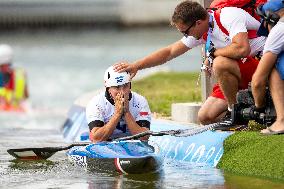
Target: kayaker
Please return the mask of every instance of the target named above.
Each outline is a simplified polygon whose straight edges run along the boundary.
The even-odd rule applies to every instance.
[[[265,107],[265,90],[267,83],[269,83],[269,87],[275,108],[277,117],[276,121],[269,127],[261,131],[261,133],[266,134],[284,134],[284,0],[271,0],[259,7],[257,12],[261,16],[263,20],[260,28],[258,32],[261,35],[268,36],[267,40],[265,44],[262,57],[255,73],[252,80],[252,92],[254,97],[255,103],[255,111],[260,113],[264,111]]]
[[[5,44],[1,44],[0,47],[0,109],[3,110],[8,110],[13,109],[18,107],[22,101],[28,98],[28,94],[26,76],[24,70],[18,68],[16,69],[12,67],[13,55],[13,51],[11,47],[9,45]]]
[[[156,66],[163,64],[183,54],[193,48],[202,44],[206,44],[207,59],[205,60],[203,68],[217,79],[217,84],[214,85],[212,93],[205,101],[198,113],[198,119],[203,124],[207,124],[216,122],[220,122],[220,126],[232,126],[231,114],[232,106],[236,101],[236,95],[239,89],[247,88],[253,74],[257,66],[258,62],[254,57],[262,52],[266,37],[260,37],[249,35],[249,30],[256,32],[260,26],[260,22],[243,9],[234,7],[226,7],[219,9],[222,12],[212,11],[208,11],[197,2],[186,0],[177,5],[172,16],[171,22],[184,37],[182,39],[147,56],[130,64],[126,62],[121,62],[115,65],[115,70],[120,71],[129,71],[133,77],[139,70]]]
[[[129,72],[123,72],[119,73],[114,71],[112,66],[105,71],[104,78],[105,91],[93,97],[86,107],[86,116],[88,124],[90,131],[90,138],[92,142],[105,141],[114,138],[132,135],[149,130],[150,128],[151,114],[147,100],[142,96],[135,92],[131,91],[131,80]],[[149,137],[145,137],[141,139],[146,139]]]

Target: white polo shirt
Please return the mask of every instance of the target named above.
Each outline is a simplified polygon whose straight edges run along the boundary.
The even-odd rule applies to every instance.
[[[108,123],[111,118],[114,114],[115,110],[115,106],[110,103],[106,98],[105,96],[105,92],[102,92],[97,95],[93,97],[86,107],[86,117],[88,125],[90,122],[97,120],[104,122],[105,124]],[[132,93],[132,97],[130,101],[129,102],[129,110],[131,114],[134,118],[136,122],[141,120],[145,120],[151,122],[151,112],[147,101],[144,97],[140,95],[135,92],[130,92]],[[127,136],[131,135],[123,117],[122,117],[119,122],[115,129],[111,138],[118,137]]]
[[[284,51],[284,18],[280,20],[282,21],[278,21],[276,25],[272,28],[267,38],[267,40],[264,47],[263,54],[267,52],[272,52],[272,53],[277,55]]]
[[[229,36],[222,32],[217,23],[214,17],[214,13],[208,13],[213,17],[214,25],[213,31],[211,36],[211,40],[217,49],[225,47],[231,44],[233,37],[239,33],[243,32],[247,32],[249,30],[258,30],[260,23],[248,13],[242,9],[234,7],[226,7],[222,9],[220,15],[220,21],[222,25],[228,32]],[[249,40],[251,51],[250,55],[252,56],[256,55],[260,51],[262,51],[265,43],[266,37],[257,37]],[[188,37],[183,37],[181,40],[187,47],[192,48],[207,42],[203,39],[196,40],[192,35]]]

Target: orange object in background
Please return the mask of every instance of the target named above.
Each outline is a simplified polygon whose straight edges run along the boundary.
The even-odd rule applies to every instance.
[[[5,111],[20,112],[26,112],[26,108],[25,107],[20,105],[14,106],[10,104],[6,104],[2,105],[1,103],[0,107],[0,111]]]

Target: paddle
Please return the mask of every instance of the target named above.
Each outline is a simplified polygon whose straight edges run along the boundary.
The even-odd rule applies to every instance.
[[[17,159],[28,160],[39,160],[46,159],[50,157],[57,152],[69,149],[75,146],[85,146],[91,143],[74,143],[67,146],[54,147],[50,147],[32,148],[26,148],[12,149],[8,149],[7,152],[11,155]]]
[[[125,140],[138,139],[145,136],[149,135],[154,136],[160,136],[169,135],[179,137],[186,137],[195,135],[209,130],[214,130],[215,128],[220,126],[220,123],[212,123],[214,124],[209,124],[204,126],[196,127],[188,129],[171,130],[155,132],[150,130],[130,136],[114,139],[114,141],[121,141]]]
[[[70,149],[71,148],[75,146],[85,146],[91,143],[74,143],[67,146],[55,147],[30,148],[10,149],[7,150],[8,153],[14,157],[18,159],[27,160],[37,160],[46,159],[50,157],[57,152]],[[125,140],[138,139],[144,136],[150,135],[155,136],[160,136],[169,135],[179,137],[186,137],[195,135],[215,128],[220,125],[218,123],[214,123],[204,126],[200,127],[181,130],[171,130],[155,132],[150,130],[130,136],[113,139],[115,141],[121,141]]]

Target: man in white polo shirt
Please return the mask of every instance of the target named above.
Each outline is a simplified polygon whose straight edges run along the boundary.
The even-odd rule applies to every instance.
[[[255,102],[255,111],[260,112],[264,111],[265,107],[265,89],[267,85],[267,82],[269,82],[269,87],[270,91],[274,104],[276,112],[276,121],[269,127],[261,131],[261,133],[266,134],[284,134],[284,0],[271,0],[258,8],[258,14],[262,17],[263,21],[258,33],[262,35],[268,36],[264,48],[262,57],[255,73],[252,80],[252,90]]]
[[[266,37],[258,37],[255,35],[261,23],[248,13],[242,9],[234,7],[227,7],[214,11],[208,11],[196,2],[187,0],[182,2],[176,7],[172,17],[172,25],[185,36],[182,39],[147,56],[130,64],[126,62],[122,62],[115,65],[115,70],[120,71],[130,71],[134,77],[138,70],[152,67],[163,64],[199,45],[206,43],[207,59],[210,63],[210,67],[207,60],[205,63],[206,67],[217,80],[217,84],[213,87],[213,91],[202,106],[198,114],[198,118],[202,124],[207,124],[220,121],[222,119],[224,124],[231,125],[230,112],[233,104],[236,103],[236,95],[239,89],[247,88],[253,74],[258,64],[258,60],[254,59],[255,55],[262,51]]]
[[[86,107],[86,116],[88,124],[90,131],[90,140],[93,142],[105,141],[110,139],[132,135],[149,130],[150,128],[151,114],[147,100],[142,96],[136,93],[131,91],[131,83],[130,74],[127,72],[123,72],[119,73],[114,71],[112,66],[105,71],[104,78],[104,82],[106,90],[93,97]],[[140,139],[146,139],[149,137],[144,137]]]

